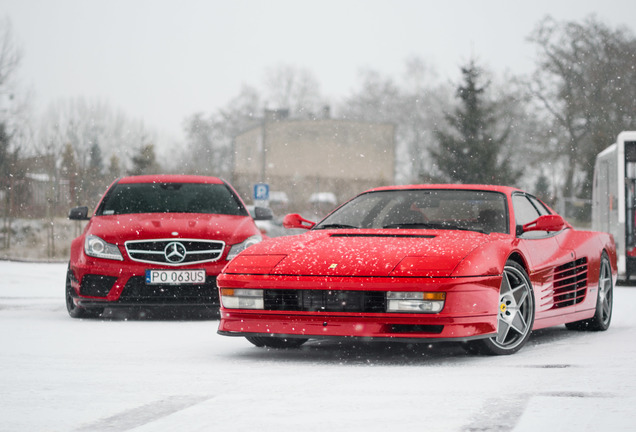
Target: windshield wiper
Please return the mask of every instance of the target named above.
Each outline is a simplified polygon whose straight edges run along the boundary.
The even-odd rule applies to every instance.
[[[382,227],[384,229],[444,229],[444,226],[442,224],[422,223],[392,223],[394,224],[389,224]]]
[[[486,233],[483,229],[474,227],[463,227],[455,225],[448,224],[444,224],[445,229],[444,227],[443,229],[456,230],[469,231],[473,231],[481,233],[486,234]]]
[[[463,227],[455,225],[444,223],[395,223],[383,226],[384,229],[434,229],[451,230],[474,231],[486,234],[485,231],[479,228],[467,227]]]
[[[334,223],[332,224],[320,225],[313,229],[319,230],[317,229],[359,229],[359,227],[345,224],[340,224]]]

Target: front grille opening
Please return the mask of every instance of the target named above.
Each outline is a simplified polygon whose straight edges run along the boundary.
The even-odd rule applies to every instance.
[[[386,312],[386,297],[385,292],[375,291],[320,290],[306,290],[266,289],[264,293],[264,310],[285,311],[330,312],[356,312],[379,313]]]
[[[130,258],[134,261],[165,264],[170,265],[182,265],[214,261],[218,260],[221,256],[225,247],[225,243],[221,241],[173,239],[157,240],[131,241],[125,243],[126,250]],[[165,252],[167,247],[173,243],[179,243],[184,249],[178,252],[184,256],[182,260],[173,261],[167,258]]]
[[[120,301],[133,303],[137,302],[145,304],[197,304],[201,303],[210,304],[218,304],[219,300],[218,289],[216,283],[216,277],[212,276],[207,277],[205,284],[189,285],[147,285],[144,276],[134,276],[129,279],[124,288],[119,298]]]
[[[391,324],[389,330],[390,333],[420,333],[435,334],[439,334],[443,331],[444,325],[420,325],[398,324]]]
[[[80,295],[94,297],[106,297],[110,291],[117,279],[117,277],[105,276],[101,275],[87,274],[82,279],[80,287]]]

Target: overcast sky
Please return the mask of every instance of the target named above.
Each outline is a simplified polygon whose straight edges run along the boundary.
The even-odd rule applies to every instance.
[[[460,65],[473,56],[495,72],[526,73],[533,68],[534,48],[525,39],[546,14],[560,20],[582,20],[592,14],[613,27],[621,25],[635,31],[636,0],[438,0],[434,1],[378,0],[275,0],[179,1],[159,0],[0,0],[0,14],[10,17],[15,38],[23,50],[23,63],[19,73],[23,86],[33,91],[36,111],[40,111],[57,99],[79,96],[106,101],[114,108],[120,108],[132,119],[142,119],[148,127],[180,138],[184,118],[198,111],[209,113],[222,106],[239,93],[242,83],[262,88],[265,69],[283,64],[311,70],[320,83],[323,94],[335,101],[353,92],[361,69],[373,69],[399,77],[407,58],[417,55],[436,68],[442,77],[456,82]]]

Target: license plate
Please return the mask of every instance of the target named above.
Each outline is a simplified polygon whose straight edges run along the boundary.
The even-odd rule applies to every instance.
[[[205,283],[206,275],[205,270],[201,269],[202,270],[146,270],[146,284],[168,284],[173,285],[196,284],[201,284]]]

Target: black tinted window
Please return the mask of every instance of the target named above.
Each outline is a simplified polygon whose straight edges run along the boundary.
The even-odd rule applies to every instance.
[[[140,213],[200,213],[213,214],[244,215],[248,214],[232,192],[223,184],[177,183],[139,183],[125,184],[116,184],[108,193],[97,212],[98,215],[106,215]]]

